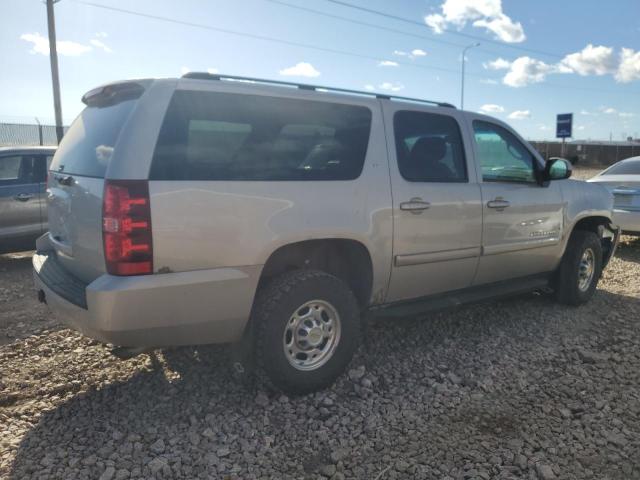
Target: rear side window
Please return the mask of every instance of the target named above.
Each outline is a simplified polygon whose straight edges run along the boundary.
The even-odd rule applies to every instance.
[[[213,92],[177,91],[171,101],[158,138],[150,174],[150,180],[251,180],[260,181],[315,180],[349,180],[357,178],[362,170],[366,154],[371,124],[371,111],[366,107],[302,100],[250,95],[230,94]]]
[[[407,180],[413,182],[467,182],[467,174],[465,157],[460,130],[455,119],[451,117],[443,115],[412,111],[398,111],[394,117],[394,127],[398,165],[401,175]]]
[[[602,175],[640,175],[640,159],[636,160],[622,162],[615,164],[605,171]]]
[[[127,100],[119,103],[102,106],[87,106],[76,119],[64,136],[51,165],[51,170],[82,176],[97,177],[103,178],[108,165],[115,145],[121,130],[135,104],[136,100]]]

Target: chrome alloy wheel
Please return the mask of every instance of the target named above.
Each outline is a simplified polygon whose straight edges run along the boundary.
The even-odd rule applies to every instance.
[[[595,271],[595,254],[591,248],[587,248],[583,253],[579,264],[578,273],[578,287],[580,291],[584,292],[588,290],[592,282]]]
[[[338,313],[334,306],[324,300],[312,300],[302,305],[294,311],[286,325],[283,337],[283,346],[285,355],[290,364],[298,370],[307,371],[318,369],[331,358],[340,340],[341,327]]]

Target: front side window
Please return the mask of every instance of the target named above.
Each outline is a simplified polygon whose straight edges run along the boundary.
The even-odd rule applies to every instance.
[[[455,118],[443,115],[412,111],[398,111],[394,117],[394,128],[398,166],[402,177],[411,182],[467,182],[466,164],[460,131]]]
[[[473,125],[478,158],[481,166],[483,181],[514,182],[535,182],[535,160],[532,154],[513,134],[502,127],[488,122],[474,120]]]
[[[364,164],[371,126],[371,111],[365,107],[323,102],[252,95],[191,91],[177,91],[171,101],[161,129],[154,154],[150,175],[150,180],[234,180],[275,181],[304,180],[351,180],[359,177]]]

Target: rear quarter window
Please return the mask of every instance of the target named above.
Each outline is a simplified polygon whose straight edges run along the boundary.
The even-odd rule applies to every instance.
[[[127,100],[114,105],[102,106],[90,106],[84,109],[72,124],[63,138],[51,164],[50,170],[82,176],[97,177],[104,177],[119,135],[137,100]]]
[[[323,102],[262,96],[190,91],[177,91],[172,98],[161,129],[154,154],[150,175],[150,180],[230,180],[279,181],[302,180],[352,180],[360,175],[365,160],[371,125],[371,111],[365,107]]]

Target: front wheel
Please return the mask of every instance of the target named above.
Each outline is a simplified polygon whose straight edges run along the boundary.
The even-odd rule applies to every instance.
[[[594,232],[578,230],[573,232],[560,265],[556,281],[556,297],[559,302],[571,305],[578,305],[586,303],[593,295],[602,272],[602,245],[599,238]]]
[[[297,394],[307,393],[327,387],[345,370],[358,346],[360,335],[360,323],[358,307],[355,297],[347,285],[337,277],[321,271],[307,270],[296,270],[277,277],[261,291],[254,305],[252,314],[256,335],[256,353],[257,367],[264,371],[271,382],[286,393]]]

